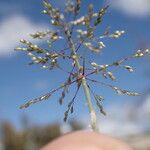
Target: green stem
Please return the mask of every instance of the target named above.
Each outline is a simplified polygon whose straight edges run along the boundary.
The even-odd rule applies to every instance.
[[[94,131],[98,132],[97,122],[96,113],[93,106],[90,93],[87,83],[86,78],[84,77],[80,80],[82,81],[81,83],[84,90],[85,95],[88,106],[89,111],[91,120],[91,126]],[[75,63],[76,66],[79,71],[81,67],[81,66],[79,62],[79,59],[77,55],[75,46],[71,37],[67,39],[69,40],[68,41],[73,54],[75,57],[74,59]],[[67,35],[66,33],[67,37],[70,37]]]
[[[91,97],[89,89],[87,85],[86,79],[83,77],[82,80],[82,84],[86,98],[88,106],[91,119],[91,126],[93,130],[98,132],[97,122],[96,113],[94,109],[92,104]]]

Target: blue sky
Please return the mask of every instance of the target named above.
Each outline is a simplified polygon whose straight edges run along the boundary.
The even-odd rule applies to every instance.
[[[67,96],[65,105],[60,107],[58,103],[58,97],[61,93],[57,93],[53,96],[48,101],[37,104],[25,110],[20,110],[19,106],[27,100],[34,98],[49,91],[53,88],[57,87],[66,77],[62,72],[57,70],[53,71],[44,70],[37,66],[28,66],[29,58],[22,53],[17,53],[12,50],[19,44],[19,39],[23,38],[28,39],[28,34],[38,30],[51,29],[49,18],[40,13],[43,9],[41,4],[41,0],[12,0],[0,0],[0,69],[0,121],[5,120],[11,121],[16,127],[20,127],[20,117],[23,115],[27,115],[32,123],[41,124],[57,121],[62,122],[63,118],[63,114],[65,110],[67,102],[71,97],[73,93],[72,92]],[[131,54],[140,48],[149,48],[150,38],[150,7],[147,8],[147,0],[139,0],[131,7],[127,1],[123,0],[108,1],[111,3],[111,7],[104,19],[102,24],[98,29],[99,34],[110,25],[111,31],[120,30],[125,30],[126,34],[119,39],[115,40],[105,40],[106,47],[101,55],[94,58],[99,63],[110,63],[117,59],[122,58]],[[147,58],[143,59],[130,61],[128,64],[132,65],[135,69],[134,73],[130,74],[126,71],[122,69],[119,69],[114,72],[118,79],[114,84],[123,88],[135,91],[143,92],[150,87],[150,82],[149,78],[145,73],[149,71],[149,59]],[[136,101],[139,98],[135,98],[124,96],[119,96],[117,95],[109,89],[94,85],[93,87],[97,93],[102,93],[106,100],[105,99],[104,105],[108,113],[111,106],[121,105],[126,110],[125,106]],[[75,114],[70,117],[83,119],[88,112],[86,106],[84,97],[81,90],[77,98],[75,110]],[[94,0],[83,1],[82,12],[84,15],[88,3],[94,3],[96,10],[104,5],[104,1]],[[62,9],[63,6],[57,1],[51,0],[52,3],[58,6]]]

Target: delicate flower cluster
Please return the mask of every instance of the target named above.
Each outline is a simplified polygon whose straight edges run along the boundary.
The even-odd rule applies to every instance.
[[[116,80],[116,78],[113,74],[112,72],[107,72],[107,74],[111,80]]]
[[[33,104],[37,103],[44,100],[48,100],[48,99],[51,95],[52,94],[48,94],[43,96],[42,96],[33,100],[31,100],[24,104],[20,106],[20,109],[26,108]]]
[[[142,57],[148,54],[150,54],[150,50],[148,49],[147,49],[143,51],[142,50],[138,50],[133,57]]]
[[[135,96],[140,96],[140,94],[136,92],[125,90],[121,88],[108,84],[103,82],[92,79],[87,78],[89,79],[88,80],[94,83],[98,83],[102,85],[110,88],[118,94],[121,95]]]
[[[61,25],[61,21],[64,19],[64,15],[62,13],[61,14],[59,10],[55,8],[46,0],[44,0],[43,3],[44,6],[46,10],[43,10],[43,13],[48,15],[52,18],[51,23],[56,26],[60,26]]]
[[[37,57],[35,57],[37,56],[32,53],[30,52],[29,51],[28,56],[32,58],[31,59],[34,63],[39,64],[40,63],[44,64],[49,60],[47,58]]]
[[[20,42],[28,46],[27,48],[19,48],[21,47],[15,48],[15,50],[24,51],[32,52],[33,51],[37,53],[44,53],[45,51],[45,50],[37,45],[32,43],[29,41],[22,39],[21,38]]]
[[[122,30],[123,31],[117,31],[119,30],[116,31],[112,34],[108,36],[114,38],[119,38],[121,36],[126,32]]]
[[[81,0],[76,0],[76,4],[75,13],[78,14],[81,6]]]
[[[77,38],[80,38],[78,39],[82,41],[85,37],[88,41],[88,39],[91,40],[92,40],[94,36],[94,32],[95,28],[87,28],[87,30],[85,30],[77,29],[76,32],[78,33]]]
[[[101,42],[103,41],[97,42],[98,46],[91,45],[93,44],[89,42],[85,42],[84,45],[85,46],[92,51],[97,53],[100,52],[104,47],[105,49],[105,46],[103,42]]]
[[[128,65],[123,65],[124,62],[130,59],[138,57],[142,57],[146,55],[150,54],[150,50],[148,49],[144,50],[139,50],[134,54],[130,56],[125,58],[112,63],[113,64],[98,65],[97,63],[93,62],[92,61],[91,65],[93,68],[94,70],[95,68],[96,73],[102,72],[104,74],[102,74],[106,79],[107,77],[107,76],[111,78],[113,80],[115,80],[116,79],[114,75],[113,76],[112,72],[107,72],[107,68],[110,67],[115,66],[119,66],[124,68],[130,72],[131,74],[134,70],[133,67],[132,67]]]
[[[139,96],[140,94],[136,92],[132,92],[127,90],[124,90],[120,88],[116,87],[112,87],[112,88],[116,93],[121,95],[125,94],[129,96]]]
[[[71,22],[70,24],[75,25],[85,25],[87,21],[88,23],[89,20],[87,19],[89,18],[84,16],[76,20]]]
[[[35,39],[42,39],[46,37],[49,33],[50,32],[37,32],[29,35],[31,36],[31,37]]]
[[[127,65],[126,65],[123,67],[129,71],[129,72],[133,72],[134,71],[132,67]]]
[[[55,52],[50,52],[34,44],[33,44],[30,42],[23,39],[21,40],[20,41],[20,42],[28,46],[27,48],[23,48],[19,47],[14,50],[21,51],[26,51],[29,57],[31,58],[32,62],[29,64],[41,64],[43,69],[52,69],[59,66],[57,62],[57,59],[60,57],[64,57],[62,58],[66,57],[66,56],[60,53],[61,54],[59,54]],[[39,54],[43,54],[39,56],[36,55]]]
[[[61,35],[60,37],[58,33],[59,32],[50,31],[46,31],[48,32],[37,32],[29,35],[34,39],[42,39],[46,37],[51,39],[53,42],[57,40],[62,39]]]
[[[76,14],[74,15],[77,16],[80,10],[81,4],[81,0],[76,0],[76,3],[72,2],[74,1],[68,0],[66,3],[65,8],[65,12],[70,13]]]
[[[110,66],[106,64],[104,65],[99,65],[94,62],[92,62],[91,65],[96,71],[96,73],[97,73],[101,72],[102,74],[106,79],[108,77],[112,80],[116,80],[116,78],[113,74],[112,72],[108,71],[107,72],[107,68]]]
[[[94,17],[95,19],[96,17],[96,21],[94,22],[94,26],[96,26],[101,23],[102,18],[105,14],[109,6],[107,6],[101,9],[100,10],[98,13],[94,13],[93,10],[93,5],[89,5],[89,14],[85,16],[83,16],[76,20],[71,22],[71,24],[76,25],[89,25]]]
[[[134,71],[133,67],[123,64],[128,60],[145,56],[150,54],[150,49],[143,50],[139,50],[135,53],[128,57],[121,59],[110,64],[99,65],[95,62],[90,61],[84,54],[78,52],[81,46],[84,46],[92,52],[99,53],[107,46],[102,42],[102,38],[119,38],[126,32],[117,30],[117,31],[110,33],[108,29],[105,33],[97,37],[94,35],[98,25],[101,23],[103,17],[107,11],[109,5],[101,9],[96,13],[94,12],[94,8],[92,4],[89,5],[87,14],[84,16],[80,16],[77,18],[81,8],[81,0],[76,0],[73,3],[72,0],[68,0],[66,5],[64,14],[59,11],[59,9],[53,7],[48,1],[49,0],[44,0],[43,3],[45,10],[42,12],[50,17],[52,25],[55,25],[56,31],[49,30],[45,32],[37,32],[30,35],[34,39],[45,39],[48,45],[48,49],[43,48],[29,41],[23,39],[19,41],[26,46],[16,48],[17,51],[22,51],[26,53],[30,57],[32,61],[30,64],[37,64],[41,65],[45,69],[50,69],[57,68],[64,72],[68,74],[67,80],[61,85],[58,88],[54,89],[48,93],[37,98],[29,101],[25,104],[19,108],[26,108],[33,104],[41,101],[46,100],[54,93],[62,89],[61,95],[59,99],[59,104],[62,105],[64,101],[65,96],[69,91],[68,90],[72,84],[75,84],[77,88],[75,93],[73,97],[69,103],[67,109],[64,114],[64,121],[67,121],[68,115],[74,112],[74,102],[81,85],[83,86],[85,91],[89,92],[88,97],[90,102],[89,96],[91,91],[96,101],[96,103],[100,111],[103,115],[107,115],[106,114],[103,108],[103,103],[104,97],[100,95],[95,94],[90,87],[89,82],[99,83],[103,86],[109,87],[118,94],[122,95],[135,96],[139,96],[140,94],[136,92],[129,91],[103,82],[94,80],[89,77],[94,74],[99,74],[106,78],[110,79],[115,82],[116,78],[111,70],[110,71],[111,67],[121,67],[126,70],[130,72]],[[52,50],[57,43],[60,39],[64,39],[67,46],[68,47],[61,50]],[[64,60],[64,59],[68,58],[72,65],[72,70],[68,71],[68,66],[64,69],[61,65],[60,60]],[[90,62],[90,68],[85,67],[87,62]],[[92,111],[92,117],[95,117],[94,108]],[[70,15],[68,22],[67,20],[68,14]],[[83,64],[79,63],[83,62]]]
[[[115,32],[110,34],[109,31],[107,31],[102,35],[99,37],[100,39],[103,38],[113,38],[117,39],[121,37],[125,32],[124,30],[118,31],[120,30],[116,30]]]
[[[102,18],[105,14],[106,13],[109,6],[107,6],[101,9],[100,10],[98,13],[97,18],[94,24],[96,26],[101,23],[102,19]]]
[[[68,13],[74,13],[75,11],[75,6],[73,2],[73,1],[68,0],[65,5],[65,12]]]
[[[106,7],[101,9],[98,13],[90,13],[89,15],[81,17],[80,18],[76,20],[71,22],[71,24],[76,25],[85,25],[90,24],[91,20],[94,18],[96,18],[96,21],[94,22],[94,26],[96,26],[101,23],[102,18],[105,14],[108,8],[108,6],[106,6]]]
[[[85,36],[87,36],[88,32],[86,31],[84,31],[80,29],[77,30],[77,31],[80,35]]]
[[[98,42],[100,49],[102,49],[106,47],[104,43],[101,41],[99,42]]]

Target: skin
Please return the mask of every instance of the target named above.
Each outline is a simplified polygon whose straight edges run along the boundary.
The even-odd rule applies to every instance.
[[[41,149],[42,150],[133,150],[129,145],[119,140],[106,135],[100,134],[93,132],[81,131],[77,131],[79,132],[74,132],[64,135],[50,143]]]

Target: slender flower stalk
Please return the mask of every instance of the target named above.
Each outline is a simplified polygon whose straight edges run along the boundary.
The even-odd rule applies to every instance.
[[[90,115],[91,121],[91,126],[94,131],[98,131],[97,122],[96,114],[92,103],[91,98],[90,92],[88,87],[86,79],[83,74],[80,73],[80,68],[84,67],[80,65],[77,54],[76,55],[76,51],[72,38],[70,37],[69,30],[67,30],[66,34],[68,41],[69,44],[71,49],[72,49],[73,56],[75,56],[74,58],[76,68],[77,67],[79,75],[78,73],[78,76],[81,76],[81,83],[83,87],[85,96],[86,98],[87,103]]]

